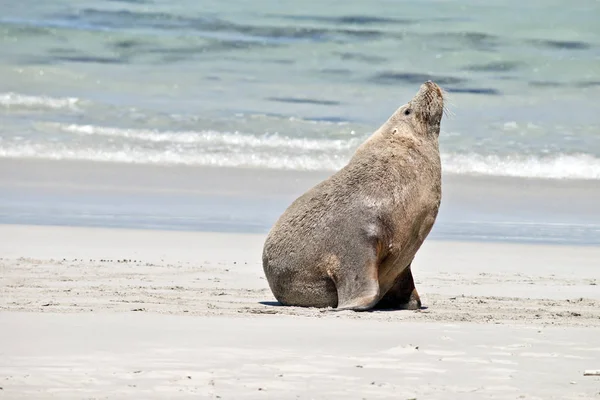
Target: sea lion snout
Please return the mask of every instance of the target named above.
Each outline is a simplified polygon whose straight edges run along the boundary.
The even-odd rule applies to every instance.
[[[414,109],[415,113],[430,135],[431,134],[437,136],[439,133],[439,128],[444,110],[444,92],[437,84],[432,81],[424,82],[415,96],[410,102],[410,107]]]
[[[433,81],[430,80],[422,84],[418,92],[413,99],[413,102],[420,103],[424,106],[432,102],[441,102],[440,106],[443,108],[444,93],[442,89]]]
[[[443,99],[443,92],[442,90],[437,84],[430,80],[429,80],[422,85],[425,86],[426,86],[426,90],[435,90],[435,91],[439,97]]]

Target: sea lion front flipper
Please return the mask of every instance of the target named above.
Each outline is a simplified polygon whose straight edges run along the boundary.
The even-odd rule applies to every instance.
[[[362,311],[372,309],[379,299],[378,265],[374,257],[365,261],[363,265],[352,265],[348,268],[339,272],[334,278],[338,296],[338,305],[336,310],[347,310]]]
[[[411,269],[411,264],[409,264],[396,279],[392,287],[382,298],[374,308],[381,309],[399,309],[416,310],[421,308],[421,302],[417,291],[414,282]]]

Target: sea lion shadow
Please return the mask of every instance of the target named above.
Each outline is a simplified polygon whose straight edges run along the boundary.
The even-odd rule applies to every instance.
[[[404,310],[406,309],[394,308],[376,308],[376,307],[371,309],[362,311],[360,312],[381,312],[402,311],[406,311]],[[276,307],[288,307],[277,301],[260,301],[259,304],[267,306]],[[405,310],[407,311],[419,311],[426,310],[429,308],[426,306],[422,306],[418,309],[416,310]],[[336,311],[336,309],[331,309],[331,311]]]
[[[423,311],[428,309],[428,307],[426,306],[421,306],[420,308],[416,309],[396,308],[375,308],[368,311],[383,312],[402,311],[409,311],[418,312]]]
[[[261,301],[257,303],[268,306],[277,306],[284,307],[284,305],[277,301]]]

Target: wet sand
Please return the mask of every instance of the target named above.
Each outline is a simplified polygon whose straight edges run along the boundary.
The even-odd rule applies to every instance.
[[[217,168],[186,166],[162,166],[89,162],[0,159],[0,224],[61,225],[144,229],[265,233],[291,202],[309,188],[330,175],[332,171],[308,172],[242,168]],[[591,245],[597,246],[600,242],[600,213],[596,212],[600,199],[600,186],[593,181],[569,180],[522,179],[480,176],[465,176],[446,174],[443,179],[443,199],[439,215],[429,238],[447,240],[506,241],[524,243]]]

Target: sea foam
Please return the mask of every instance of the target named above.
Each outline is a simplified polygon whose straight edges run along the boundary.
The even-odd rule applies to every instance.
[[[0,140],[0,157],[49,159],[54,160],[85,160],[89,161],[165,165],[189,165],[219,167],[247,167],[305,171],[320,170],[336,171],[344,166],[368,135],[360,135],[339,139],[321,137],[305,138],[291,137],[275,133],[256,134],[237,132],[220,132],[215,130],[183,131],[167,131],[72,124],[44,123],[46,135],[43,139]],[[543,155],[513,154],[494,154],[443,152],[441,156],[444,173],[453,174],[501,176],[558,179],[600,179],[600,159],[589,154],[560,153]],[[70,139],[53,140],[52,131],[71,135]],[[48,102],[42,104],[66,105],[74,103],[64,99],[56,103]]]
[[[0,107],[11,108],[16,107],[38,109],[50,109],[54,110],[61,109],[75,109],[79,99],[74,97],[59,98],[44,96],[34,96],[19,94],[11,92],[7,93],[0,93]]]

